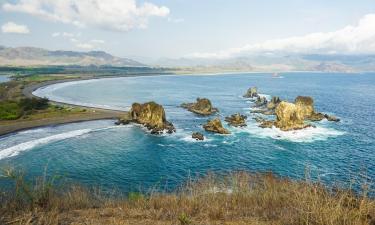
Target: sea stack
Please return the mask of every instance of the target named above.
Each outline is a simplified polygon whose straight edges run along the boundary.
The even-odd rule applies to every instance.
[[[276,111],[276,120],[275,125],[283,131],[287,131],[294,130],[302,129],[311,126],[304,123],[304,115],[305,111],[300,107],[299,107],[295,104],[282,101],[277,107],[275,113]]]
[[[222,134],[230,134],[230,132],[222,126],[221,120],[218,118],[214,118],[216,119],[210,120],[202,127],[207,131]]]
[[[247,126],[246,121],[247,117],[238,113],[234,114],[229,117],[226,117],[225,120],[230,125],[236,127],[242,127]]]
[[[259,96],[258,93],[257,87],[252,87],[248,89],[245,95],[242,96],[245,98],[254,98]]]
[[[149,102],[143,104],[137,103],[133,103],[130,111],[128,116],[119,120],[117,124],[127,124],[131,122],[141,124],[150,130],[152,134],[160,134],[164,132],[171,133],[175,132],[175,128],[174,128],[173,124],[167,121],[164,108],[160,105],[154,102]]]
[[[218,110],[218,109],[213,107],[210,100],[206,98],[197,98],[197,101],[194,103],[184,103],[180,106],[190,111],[200,115],[204,115],[205,116],[213,114],[219,111]]]

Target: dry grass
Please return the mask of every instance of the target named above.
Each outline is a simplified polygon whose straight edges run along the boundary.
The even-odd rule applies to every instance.
[[[295,225],[299,224],[324,225],[345,225],[375,224],[375,201],[367,197],[365,192],[355,195],[350,191],[337,188],[329,189],[318,183],[299,182],[278,178],[270,174],[254,175],[247,173],[236,173],[225,177],[217,177],[210,175],[202,179],[187,184],[179,190],[173,193],[165,193],[155,192],[145,195],[134,193],[125,198],[117,196],[116,198],[104,195],[97,190],[89,190],[73,185],[63,191],[56,189],[51,181],[42,181],[33,186],[32,191],[27,191],[32,193],[26,194],[22,191],[14,191],[12,195],[4,196],[0,199],[4,202],[0,211],[0,224],[114,224],[148,224],[152,225],[177,224],[183,225],[194,224],[216,224],[239,225],[252,224]],[[18,190],[23,189],[23,178],[16,174],[15,179]]]

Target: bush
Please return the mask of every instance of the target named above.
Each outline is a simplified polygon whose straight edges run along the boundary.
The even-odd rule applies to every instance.
[[[37,98],[34,98],[30,99],[23,99],[18,102],[12,101],[6,101],[0,102],[0,120],[15,120],[21,117],[21,116],[30,114],[33,110],[43,110],[48,108],[48,99],[46,98],[39,99]]]
[[[28,99],[22,99],[19,103],[20,107],[25,111],[38,110],[42,110],[48,108],[48,99],[46,98],[40,98],[42,99],[36,98],[30,98],[32,99],[26,98]]]
[[[14,120],[19,118],[20,117],[21,117],[23,111],[19,104],[15,102],[10,102],[6,101],[8,102],[1,102],[0,105],[0,120]]]

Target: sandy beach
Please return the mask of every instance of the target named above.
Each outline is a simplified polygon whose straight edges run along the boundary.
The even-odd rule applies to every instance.
[[[43,118],[43,116],[37,119],[22,119],[5,121],[1,121],[0,126],[0,136],[6,135],[11,133],[34,128],[46,126],[50,126],[69,123],[88,121],[94,120],[111,119],[116,119],[127,114],[127,111],[122,111],[112,110],[90,107],[85,107],[77,105],[68,104],[60,102],[50,101],[51,104],[56,105],[67,107],[71,107],[75,108],[77,107],[82,110],[78,112],[66,113],[53,115],[49,115]],[[33,94],[33,92],[39,88],[54,84],[74,81],[83,80],[96,79],[100,78],[89,78],[69,79],[48,81],[26,86],[22,91],[23,95],[28,98],[39,98]]]

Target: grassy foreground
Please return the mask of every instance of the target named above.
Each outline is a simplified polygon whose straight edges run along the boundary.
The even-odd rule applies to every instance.
[[[151,192],[147,194],[132,193],[125,197],[117,194],[105,195],[97,190],[90,190],[74,185],[57,187],[53,185],[54,179],[38,179],[30,186],[21,175],[9,170],[3,174],[3,179],[10,179],[15,189],[1,194],[0,224],[117,224],[148,224],[152,225],[177,224],[183,225],[194,224],[226,224],[231,225],[260,224],[287,225],[308,224],[323,225],[375,224],[375,200],[366,196],[366,191],[356,195],[349,190],[334,188],[328,189],[321,184],[304,181],[294,181],[278,178],[270,174],[256,175],[243,172],[229,175],[225,177],[217,177],[209,175],[202,179],[189,182],[182,188],[173,193]]]

